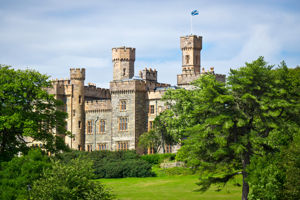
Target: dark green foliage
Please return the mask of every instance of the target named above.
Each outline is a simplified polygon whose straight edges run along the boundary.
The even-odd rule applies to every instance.
[[[73,151],[66,153],[58,154],[57,157],[59,159],[63,161],[61,162],[67,163],[71,161],[71,160],[75,158],[88,159],[93,161],[93,169],[95,174],[95,178],[112,178],[135,177],[142,177],[155,176],[151,171],[151,164],[141,159],[139,155],[134,151],[103,151],[85,152]]]
[[[34,182],[31,193],[30,191],[32,199],[37,200],[68,200],[72,199],[83,200],[105,200],[114,199],[114,197],[109,190],[106,189],[101,183],[92,181],[90,179],[94,178],[91,161],[79,159],[72,159],[69,163],[63,163],[56,161],[53,165],[51,169],[46,170],[43,174],[42,178]]]
[[[154,154],[142,155],[141,158],[149,163],[153,165],[162,163],[165,160],[171,161],[175,160],[176,154],[172,153],[167,153],[163,154]]]
[[[272,155],[280,151],[291,143],[295,134],[299,131],[300,123],[300,78],[299,68],[288,69],[284,62],[276,69],[269,65],[261,57],[256,60],[236,70],[231,70],[226,85],[217,81],[214,75],[210,74],[204,75],[194,83],[196,89],[191,91],[182,89],[176,90],[170,90],[163,96],[170,108],[167,112],[167,130],[176,138],[182,139],[183,145],[177,154],[177,159],[185,161],[187,165],[200,170],[201,174],[199,185],[203,191],[209,188],[211,184],[219,182],[225,183],[241,172],[243,176],[243,188],[242,199],[246,200],[249,192],[249,186],[247,180],[248,174],[253,173],[247,170],[253,159],[261,160],[267,155]],[[265,172],[272,172],[277,177],[276,170],[267,167]],[[269,165],[269,161],[265,160],[262,165]]]
[[[28,185],[33,185],[33,182],[41,177],[43,170],[51,167],[51,163],[48,157],[44,155],[40,150],[36,149],[28,152],[28,155],[13,158],[10,162],[1,162],[0,181],[0,200],[28,199]]]
[[[19,152],[26,153],[29,149],[26,145],[24,137],[28,136],[37,141],[40,141],[44,143],[44,148],[51,152],[56,152],[59,150],[65,150],[66,148],[60,137],[54,135],[53,133],[66,134],[65,123],[66,113],[56,109],[61,106],[62,102],[55,99],[53,95],[49,95],[45,89],[52,86],[50,81],[48,81],[48,76],[44,75],[32,70],[16,70],[12,69],[8,66],[0,65],[0,161],[8,161],[14,157]]]
[[[165,152],[165,145],[173,145],[178,143],[178,138],[175,139],[171,134],[170,129],[165,128],[170,124],[170,118],[168,110],[167,110],[159,114],[153,122],[153,128],[147,132],[143,133],[139,138],[139,147],[144,148],[146,151],[149,147],[150,148],[154,150],[154,152],[159,152],[161,148],[164,154]]]
[[[300,199],[300,132],[297,133],[299,134],[295,137],[293,142],[288,149],[283,152],[282,160],[283,166],[286,170],[286,177],[284,184],[283,195],[285,200],[289,200]]]

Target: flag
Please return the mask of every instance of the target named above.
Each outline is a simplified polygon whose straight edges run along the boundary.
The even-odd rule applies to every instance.
[[[192,16],[199,15],[199,14],[198,10],[195,10],[191,12],[191,14]]]

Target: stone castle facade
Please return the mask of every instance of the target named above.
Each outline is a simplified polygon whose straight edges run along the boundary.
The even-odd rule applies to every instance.
[[[145,69],[139,72],[139,76],[134,76],[135,48],[121,47],[112,49],[113,75],[113,79],[110,83],[110,89],[97,88],[95,84],[91,84],[85,85],[85,68],[70,69],[70,80],[53,80],[53,88],[48,89],[49,93],[54,94],[56,98],[62,100],[65,104],[64,110],[68,113],[67,124],[67,130],[72,133],[72,137],[65,136],[65,143],[73,149],[85,150],[89,151],[98,150],[116,150],[137,149],[138,141],[140,135],[152,128],[153,122],[156,116],[165,109],[164,103],[161,99],[165,91],[169,88],[173,88],[170,84],[160,83],[157,80],[157,71],[152,69]],[[182,74],[177,75],[177,86],[192,90],[190,83],[200,77],[202,74],[207,73],[201,66],[200,58],[202,46],[202,36],[189,35],[180,38],[180,47],[182,51]],[[215,74],[218,80],[225,81],[225,75]],[[168,147],[167,151],[172,152],[175,147]],[[209,72],[214,74],[214,69],[210,68]]]

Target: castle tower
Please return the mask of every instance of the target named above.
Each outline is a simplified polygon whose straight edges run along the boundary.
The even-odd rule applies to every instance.
[[[121,47],[117,48],[113,48],[112,51],[113,71],[113,80],[124,80],[132,78],[134,75],[134,70],[135,52],[135,48],[124,47]]]
[[[84,101],[84,87],[85,73],[85,69],[83,68],[75,68],[77,69],[71,68],[70,70],[70,74],[71,84],[73,85],[72,112],[72,126],[71,131],[74,136],[75,134],[75,141],[73,138],[72,147],[73,149],[84,150],[85,138],[84,139],[85,133],[85,122]]]
[[[202,47],[202,36],[190,35],[186,36],[180,37],[180,47],[182,51],[182,74],[200,74],[200,65],[201,67],[200,60],[200,54]]]

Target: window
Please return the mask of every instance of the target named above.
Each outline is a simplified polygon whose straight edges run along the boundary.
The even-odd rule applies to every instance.
[[[166,144],[165,147],[165,152],[168,153],[172,153],[172,146],[168,144]]]
[[[189,59],[190,59],[189,55],[185,55],[186,64],[189,64]]]
[[[81,105],[81,96],[79,94],[79,102]]]
[[[120,117],[119,120],[119,130],[122,131],[127,131],[128,127],[128,117]]]
[[[126,74],[126,68],[123,68],[123,76],[127,75]]]
[[[117,145],[117,150],[128,150],[128,141],[121,141],[123,142],[118,142]]]
[[[101,143],[99,144],[98,145],[98,150],[107,150],[106,143]]]
[[[120,111],[125,111],[126,109],[126,100],[120,100]]]
[[[90,121],[87,121],[87,134],[92,134],[93,129],[92,126],[92,120],[88,120]]]
[[[73,116],[77,115],[76,114],[76,110],[74,108],[73,110]]]
[[[87,147],[87,151],[90,152],[92,151],[92,144],[88,144]]]
[[[100,120],[100,125],[99,123],[100,128],[99,126],[100,133],[104,133],[105,131],[105,120]]]
[[[153,127],[153,121],[149,121],[148,131],[149,129],[150,131]]]
[[[150,105],[149,108],[149,110],[150,114],[154,114],[154,105]]]
[[[81,128],[81,121],[78,121],[78,127]]]

